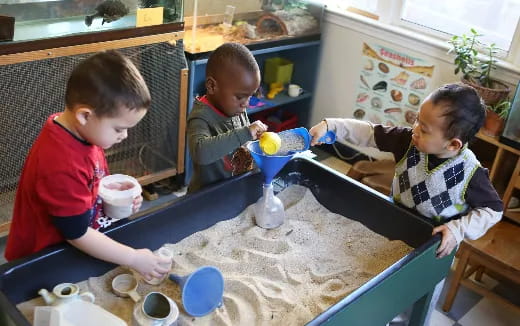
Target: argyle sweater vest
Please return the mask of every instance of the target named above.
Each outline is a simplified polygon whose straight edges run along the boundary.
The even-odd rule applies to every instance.
[[[411,145],[406,154],[396,165],[396,174],[393,180],[392,189],[394,201],[417,211],[424,216],[431,218],[439,222],[467,211],[468,206],[464,198],[467,187],[473,175],[480,164],[472,151],[465,146],[458,155],[447,160],[432,170],[428,170],[428,155],[417,150],[415,146]]]

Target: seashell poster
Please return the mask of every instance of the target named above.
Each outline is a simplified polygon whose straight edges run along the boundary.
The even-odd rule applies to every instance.
[[[434,65],[429,64],[424,60],[383,46],[363,44],[363,66],[360,72],[353,118],[391,126],[412,126],[417,116],[417,112],[423,100],[431,91],[430,86],[433,73]]]

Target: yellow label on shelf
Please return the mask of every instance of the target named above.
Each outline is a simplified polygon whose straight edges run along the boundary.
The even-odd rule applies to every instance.
[[[136,12],[136,27],[142,27],[147,26],[158,25],[163,23],[163,7],[156,7],[154,8],[138,8]]]

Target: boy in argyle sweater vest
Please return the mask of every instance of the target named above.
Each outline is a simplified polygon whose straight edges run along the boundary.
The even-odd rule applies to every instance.
[[[412,128],[400,127],[387,127],[353,119],[326,119],[313,127],[310,132],[313,137],[312,145],[329,130],[335,131],[338,139],[343,139],[355,145],[374,147],[393,154],[397,163],[392,186],[392,195],[395,202],[417,211],[424,216],[432,219],[435,224],[443,223],[433,229],[433,234],[442,233],[442,240],[436,253],[439,258],[446,256],[465,238],[477,239],[502,218],[503,204],[490,181],[487,169],[483,168],[467,145],[482,126],[485,116],[485,107],[476,91],[472,87],[461,84],[449,84],[439,88],[426,97],[420,108],[417,119]]]

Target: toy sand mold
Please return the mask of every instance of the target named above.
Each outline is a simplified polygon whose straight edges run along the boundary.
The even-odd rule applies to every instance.
[[[332,212],[343,215],[360,222],[372,230],[392,240],[399,239],[416,249],[391,266],[371,279],[309,322],[308,325],[384,325],[396,315],[414,304],[410,325],[422,325],[434,286],[448,274],[454,255],[439,259],[435,259],[435,252],[440,240],[440,236],[431,237],[432,226],[424,219],[394,205],[381,195],[361,184],[314,161],[296,157],[288,162],[273,181],[278,190],[293,184],[300,184],[309,188],[320,203]],[[194,233],[212,226],[220,221],[231,219],[260,198],[263,189],[257,186],[265,180],[261,173],[248,173],[205,189],[147,215],[131,221],[123,220],[117,222],[107,235],[123,243],[137,248],[146,247],[154,251],[166,243],[176,243]],[[40,287],[50,288],[64,280],[79,282],[93,276],[99,276],[113,269],[114,265],[97,260],[82,253],[68,245],[60,245],[23,259],[0,266],[0,325],[30,325],[15,305],[35,297]]]

